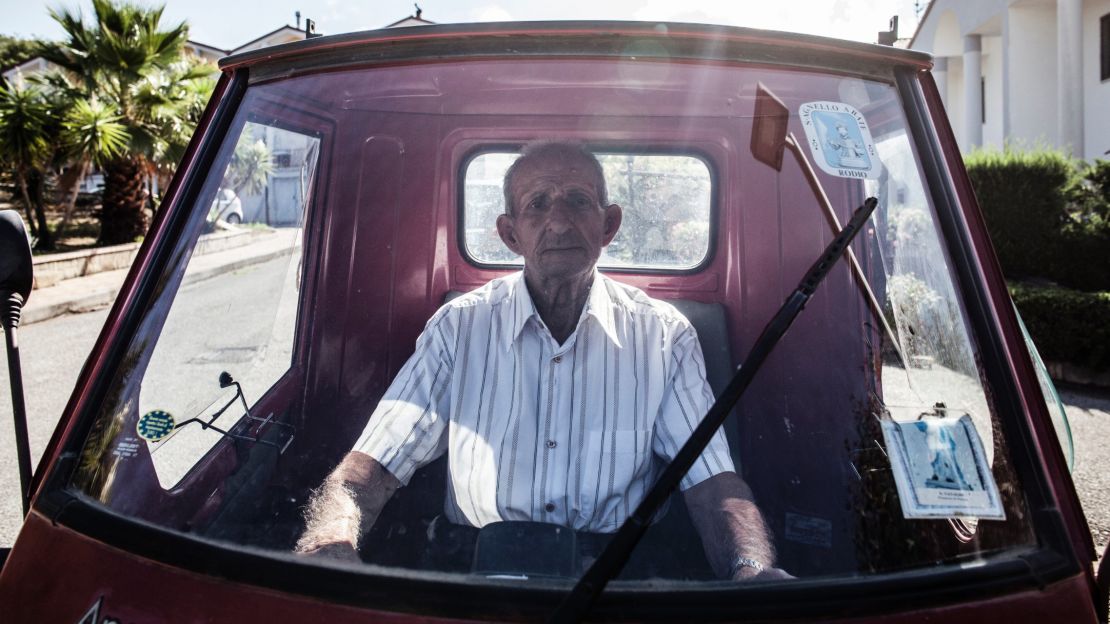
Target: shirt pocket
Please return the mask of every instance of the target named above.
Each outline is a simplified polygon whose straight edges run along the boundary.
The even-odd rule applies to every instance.
[[[635,508],[649,485],[648,481],[652,474],[651,430],[606,430],[588,432],[585,455],[582,459],[583,470],[580,478],[578,504],[581,517],[586,520],[586,529],[594,531],[603,530],[611,531]]]

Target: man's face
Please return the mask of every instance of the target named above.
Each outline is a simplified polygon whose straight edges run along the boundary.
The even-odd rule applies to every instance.
[[[610,243],[620,226],[622,210],[616,204],[602,206],[595,171],[583,157],[574,153],[549,152],[531,157],[516,170],[509,188],[513,208],[512,215],[500,215],[497,221],[499,235],[508,248],[524,257],[526,272],[539,279],[557,279],[578,276],[593,270],[602,248]]]

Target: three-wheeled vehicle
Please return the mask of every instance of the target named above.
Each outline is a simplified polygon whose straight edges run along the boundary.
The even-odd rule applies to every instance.
[[[950,622],[1106,622],[1107,574],[1094,571],[1095,549],[1071,480],[1060,412],[1013,309],[924,53],[808,36],[686,24],[568,22],[414,27],[316,38],[225,58],[218,87],[27,490],[31,509],[0,576],[0,617],[8,622],[392,621],[498,620]],[[388,502],[353,563],[293,554],[311,493],[352,447],[430,317],[445,301],[521,267],[497,237],[503,178],[522,146],[538,140],[575,141],[599,156],[611,200],[624,209],[624,224],[598,265],[607,276],[674,304],[695,327],[717,403],[704,421],[720,427],[773,535],[778,566],[794,578],[758,583],[717,579],[679,496],[663,505],[676,480],[649,447],[616,450],[599,434],[579,444],[546,445],[530,406],[516,406],[524,458],[510,464],[530,479],[539,463],[647,470],[659,480],[652,509],[625,511],[642,522],[610,542],[584,576],[536,573],[551,550],[517,543],[521,570],[439,566],[429,541],[444,505],[447,456],[426,465]],[[245,212],[269,215],[265,250],[248,245],[220,271],[201,261],[213,203],[237,174],[236,146],[263,143],[272,161],[264,191],[240,197]],[[29,283],[14,236],[5,242],[0,289],[26,297]],[[598,370],[589,379],[616,395],[640,381],[636,370]],[[578,508],[594,505],[596,492],[568,490],[559,502]],[[9,312],[4,327],[12,337],[18,318]],[[497,369],[474,384],[497,383]]]

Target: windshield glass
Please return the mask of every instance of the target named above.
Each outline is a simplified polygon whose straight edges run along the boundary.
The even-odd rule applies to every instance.
[[[865,198],[877,198],[877,211],[807,305],[651,528],[620,576],[622,582],[731,583],[777,569],[776,579],[860,576],[949,567],[1024,552],[1037,543],[1004,428],[985,381],[979,350],[893,77],[658,60],[522,58],[335,70],[250,86],[199,194],[173,256],[86,440],[72,489],[101,505],[184,534],[296,555],[325,566],[342,559],[390,569],[449,571],[465,582],[574,580],[597,556],[675,453],[801,277]],[[539,281],[569,267],[590,279],[577,306],[549,308]],[[601,274],[591,273],[590,246],[599,250]],[[515,175],[505,204],[505,171]]]

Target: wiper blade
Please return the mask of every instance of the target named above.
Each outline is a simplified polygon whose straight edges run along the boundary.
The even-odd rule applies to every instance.
[[[877,199],[871,196],[856,210],[848,224],[842,229],[806,273],[797,287],[766,326],[733,378],[633,512],[622,525],[609,543],[548,620],[552,624],[581,621],[609,581],[622,570],[633,550],[649,527],[652,518],[703,451],[742,395],[768,356],[781,339],[814,292],[861,229],[877,206]]]

